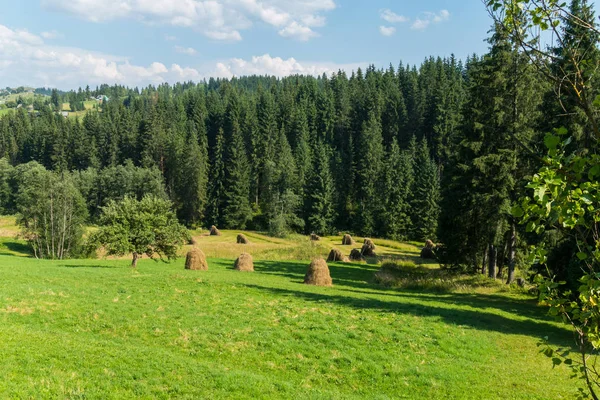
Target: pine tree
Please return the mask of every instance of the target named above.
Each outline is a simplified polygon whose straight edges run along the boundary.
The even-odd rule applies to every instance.
[[[376,213],[378,209],[378,202],[380,198],[378,191],[378,179],[381,172],[384,152],[383,147],[383,142],[379,120],[371,113],[369,118],[363,125],[357,145],[358,152],[357,169],[357,185],[356,196],[357,202],[356,231],[368,236],[373,235],[376,231]]]
[[[250,192],[249,165],[240,128],[236,120],[231,127],[231,141],[228,145],[225,154],[225,161],[222,209],[222,217],[221,215],[222,226],[227,229],[245,229],[247,222],[252,218],[252,211],[249,200]]]
[[[439,214],[440,187],[438,171],[436,163],[432,160],[427,142],[425,138],[423,138],[412,154],[412,169],[414,173],[414,179],[412,184],[410,208],[410,213],[412,217],[411,239],[423,241],[428,239],[433,240],[436,236]]]
[[[305,202],[304,206],[305,210],[306,228],[307,232],[323,235],[331,234],[334,230],[335,212],[335,206],[333,200],[334,185],[329,166],[329,155],[325,145],[319,142],[313,150],[312,165],[313,167],[309,175],[305,189]]]
[[[222,220],[223,207],[222,203],[224,194],[225,166],[224,161],[225,163],[225,139],[223,130],[220,128],[216,138],[215,148],[213,152],[214,155],[210,169],[208,189],[209,197],[206,216],[205,218],[207,226],[215,225],[219,225]]]
[[[189,121],[187,128],[187,136],[180,162],[179,160],[177,194],[178,192],[178,218],[187,225],[191,227],[195,226],[203,220],[207,201],[208,161],[207,146],[205,138],[199,141],[195,122]]]
[[[399,240],[407,239],[410,227],[411,229],[410,207],[409,203],[413,178],[413,167],[411,157],[407,152],[403,152],[398,145],[397,141],[394,137],[390,147],[382,176],[382,181],[381,192],[383,199],[381,203],[380,218],[380,234],[384,237]]]

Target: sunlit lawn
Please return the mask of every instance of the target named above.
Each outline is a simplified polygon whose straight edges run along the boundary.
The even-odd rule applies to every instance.
[[[545,335],[555,344],[569,344],[571,336],[565,328],[547,319],[531,298],[522,295],[483,293],[421,293],[414,291],[385,290],[372,284],[372,276],[378,267],[372,264],[330,264],[334,288],[318,288],[301,284],[307,261],[255,261],[255,273],[243,273],[232,270],[232,259],[209,259],[209,272],[185,271],[181,259],[169,265],[144,259],[134,271],[127,260],[45,261],[0,255],[0,398],[268,398],[443,399],[546,399],[573,398],[576,388],[565,368],[551,369],[551,362],[537,351],[536,342]],[[199,244],[210,253],[209,238]],[[258,245],[262,242],[250,233],[249,238]]]

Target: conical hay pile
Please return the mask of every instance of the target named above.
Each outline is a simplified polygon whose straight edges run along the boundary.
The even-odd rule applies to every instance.
[[[372,257],[376,256],[375,252],[375,248],[376,248],[374,243],[370,238],[369,240],[368,238],[364,240],[364,243],[362,247],[361,252],[363,256],[368,256]]]
[[[248,244],[249,242],[249,241],[246,236],[242,234],[238,234],[237,237],[237,243],[240,244]]]
[[[312,261],[307,271],[304,279],[304,283],[307,284],[319,286],[332,286],[332,281],[327,263],[321,258]]]
[[[313,241],[320,241],[320,237],[317,235],[313,233],[310,236],[310,240]]]
[[[234,264],[234,269],[240,271],[253,272],[254,270],[253,260],[251,255],[247,253],[242,253],[236,260]]]
[[[348,257],[344,256],[340,250],[336,249],[332,249],[329,254],[328,259],[327,257],[327,262],[337,262],[335,261],[349,262],[349,261]]]
[[[213,225],[210,229],[210,235],[213,236],[221,236],[221,234],[217,227]]]
[[[346,234],[343,237],[342,241],[342,245],[351,245],[355,244],[355,242],[351,236],[352,235]]]
[[[350,254],[350,257],[349,257],[351,261],[364,261],[364,258],[360,250],[356,249],[353,249]]]
[[[208,266],[205,254],[201,250],[197,248],[193,248],[188,252],[186,256],[185,269],[192,270],[204,270],[204,271],[208,270]]]

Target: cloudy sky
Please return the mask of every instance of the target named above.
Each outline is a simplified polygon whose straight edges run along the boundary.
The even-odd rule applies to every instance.
[[[379,67],[404,63],[419,63],[429,55],[447,56],[453,53],[461,59],[474,52],[481,53],[488,47],[484,41],[491,23],[481,0],[218,0],[0,0],[0,86],[47,86],[68,89],[89,85],[118,83],[133,86],[190,80],[196,81],[206,77],[227,77],[251,74],[268,74],[282,76],[293,74],[321,74],[344,69],[349,71],[372,63]]]

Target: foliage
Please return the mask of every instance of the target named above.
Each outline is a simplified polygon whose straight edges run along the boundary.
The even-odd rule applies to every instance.
[[[111,201],[102,211],[99,221],[101,225],[100,229],[91,236],[91,242],[104,247],[108,255],[122,255],[133,253],[133,268],[137,265],[138,256],[144,254],[151,258],[156,254],[164,261],[176,258],[179,246],[189,239],[189,234],[185,228],[179,224],[173,211],[171,202],[152,196],[147,195],[140,200],[127,196],[120,202]]]
[[[15,200],[19,214],[18,223],[23,227],[23,235],[32,247],[35,258],[63,259],[79,255],[87,212],[83,198],[75,186],[69,174],[63,173],[59,174],[48,171],[36,163],[21,165],[17,170],[19,182]]]
[[[600,159],[597,141],[600,136],[597,117],[600,106],[600,96],[595,93],[597,80],[589,68],[591,64],[595,70],[600,60],[598,49],[599,32],[586,0],[573,0],[568,9],[566,4],[552,0],[532,1],[489,1],[489,6],[502,12],[502,21],[519,40],[525,52],[532,52],[530,45],[524,42],[523,35],[534,27],[551,31],[556,35],[559,46],[553,49],[553,63],[547,71],[544,63],[538,65],[560,90],[562,96],[557,99],[563,109],[583,117],[574,117],[569,127],[580,126],[586,131],[583,135],[561,127],[546,135],[543,141],[549,153],[543,160],[543,165],[528,185],[531,194],[524,197],[521,204],[513,208],[512,213],[527,223],[527,231],[540,235],[550,229],[560,230],[574,239],[577,249],[572,256],[578,260],[583,273],[579,286],[574,292],[562,286],[567,282],[555,282],[551,271],[545,276],[538,277],[540,299],[549,306],[550,314],[561,318],[572,325],[581,361],[576,367],[568,352],[559,352],[560,357],[552,357],[555,353],[550,347],[543,351],[553,358],[553,363],[558,364],[563,360],[574,369],[575,376],[584,379],[592,399],[598,399],[597,391],[600,387],[600,376],[595,367],[595,358],[600,348],[599,332],[600,314],[598,307],[598,295],[600,287],[600,193]],[[547,262],[548,252],[543,243],[533,248],[532,259],[543,265]]]

